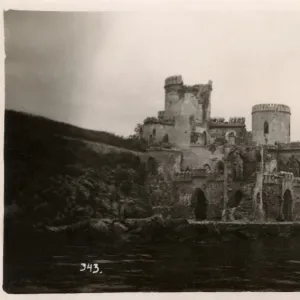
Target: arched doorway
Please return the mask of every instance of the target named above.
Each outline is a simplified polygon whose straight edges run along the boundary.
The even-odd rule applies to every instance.
[[[150,174],[156,174],[157,172],[157,164],[156,160],[152,157],[149,157],[148,161],[147,162],[147,169]]]
[[[169,143],[169,138],[168,134],[165,134],[163,137],[162,141],[164,142],[162,143]]]
[[[243,193],[239,190],[237,190],[234,194],[230,196],[228,203],[228,207],[230,208],[234,208],[240,205],[241,202],[243,198]]]
[[[287,221],[292,221],[292,198],[291,191],[288,189],[287,189],[284,194],[283,199],[283,210],[284,220]]]
[[[207,208],[208,202],[206,197],[204,193],[201,188],[196,188],[193,194],[192,204],[194,208],[194,211],[196,220],[200,220],[198,221],[205,220],[207,217]]]
[[[234,196],[234,202],[236,208],[241,202],[243,197],[243,193],[239,190],[237,191],[236,192]]]
[[[222,174],[224,174],[224,163],[222,161],[218,161],[216,167],[217,165],[217,173]]]

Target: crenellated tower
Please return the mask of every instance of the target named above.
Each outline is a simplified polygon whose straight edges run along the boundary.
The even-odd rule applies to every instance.
[[[290,116],[291,114],[290,109],[288,106],[281,104],[259,104],[252,107],[252,140],[257,144],[275,144],[275,142],[286,143],[290,143]]]

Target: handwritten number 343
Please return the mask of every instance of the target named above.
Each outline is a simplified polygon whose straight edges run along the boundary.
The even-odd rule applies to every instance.
[[[102,273],[102,270],[101,272],[97,263],[91,264],[81,263],[81,267],[80,271],[86,271],[88,270],[92,273]]]

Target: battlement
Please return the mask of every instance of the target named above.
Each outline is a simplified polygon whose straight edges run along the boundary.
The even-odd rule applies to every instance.
[[[210,126],[213,127],[236,127],[245,126],[245,118],[243,117],[230,117],[228,121],[223,118],[218,117],[216,118],[211,118],[210,121]]]
[[[280,104],[276,104],[272,103],[274,104],[262,104],[254,105],[252,108],[252,114],[256,112],[267,111],[274,111],[286,113],[290,114],[290,108],[286,105]]]
[[[289,150],[300,149],[300,142],[298,141],[294,142],[288,143],[277,143],[277,146],[279,150]]]
[[[275,174],[264,174],[263,177],[263,183],[266,184],[280,184],[281,182],[281,177]]]
[[[277,150],[278,148],[278,146],[277,145],[267,144],[262,146],[264,147],[264,148],[268,150]]]
[[[207,176],[207,172],[205,168],[200,168],[196,169],[193,169],[192,172],[192,177],[205,177]]]
[[[286,180],[292,180],[294,177],[293,173],[289,172],[281,171],[279,173],[281,177],[285,179]]]
[[[190,170],[186,171],[182,171],[177,173],[175,173],[174,177],[174,181],[191,181],[193,177],[194,178],[201,177],[205,177],[208,175],[206,169],[204,168],[199,168]]]
[[[192,181],[192,175],[190,171],[185,171],[187,172],[181,172],[175,173],[173,180],[176,181],[187,182]]]
[[[272,174],[268,173],[263,174],[263,180],[264,184],[280,184],[284,178],[285,181],[286,180],[293,180],[294,178],[294,177],[293,173],[289,172],[280,171],[280,172],[276,174]],[[300,181],[300,178],[299,179]]]
[[[165,87],[172,85],[181,85],[183,84],[183,80],[181,75],[175,75],[173,76],[167,77],[165,80]]]

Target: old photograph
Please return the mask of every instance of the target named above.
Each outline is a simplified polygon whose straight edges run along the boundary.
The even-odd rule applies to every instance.
[[[300,141],[299,81],[300,75],[300,11],[277,11],[87,12],[5,10],[4,14],[5,64],[4,181],[4,204],[3,289],[7,294],[157,292],[300,292]]]

